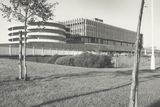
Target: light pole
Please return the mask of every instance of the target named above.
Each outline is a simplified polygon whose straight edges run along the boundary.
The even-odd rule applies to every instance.
[[[152,29],[151,27],[152,36],[151,34],[152,38],[152,49],[151,60],[151,64],[150,68],[151,70],[155,70],[155,61],[154,48],[154,4],[153,0],[151,0],[151,22],[152,26],[151,24]]]

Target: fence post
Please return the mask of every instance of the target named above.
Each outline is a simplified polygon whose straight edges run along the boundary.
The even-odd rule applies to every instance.
[[[33,57],[35,54],[35,47],[33,46],[32,51]]]
[[[52,49],[50,48],[49,56],[52,56]]]
[[[56,54],[58,54],[57,48],[55,51]]]
[[[54,50],[52,48],[51,53],[52,57],[53,55]]]
[[[9,45],[9,56],[12,56],[12,47],[13,46]]]
[[[41,55],[44,56],[44,50],[42,46]]]

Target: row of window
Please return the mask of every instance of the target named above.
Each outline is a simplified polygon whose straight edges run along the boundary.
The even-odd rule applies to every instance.
[[[71,33],[74,34],[82,34],[82,37],[85,33],[85,29],[86,31],[86,35],[84,36],[98,37],[106,39],[113,39],[118,40],[116,39],[123,41],[130,42],[134,43],[135,41],[136,33],[134,32],[123,29],[109,25],[106,24],[93,21],[87,19],[86,21],[86,25],[85,26],[85,21],[83,20],[74,20],[70,21],[70,24],[69,21],[67,25],[71,28],[70,29]]]
[[[81,38],[81,41],[85,43],[97,43],[102,44],[113,45],[126,46],[134,47],[134,44],[132,43],[121,42],[117,41],[107,40],[96,38]]]
[[[85,23],[84,21],[74,21],[70,23],[66,23],[66,25],[70,27],[71,26],[76,26],[81,25]]]

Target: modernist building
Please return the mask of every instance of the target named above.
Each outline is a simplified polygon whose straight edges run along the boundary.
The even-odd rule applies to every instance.
[[[70,20],[63,22],[36,22],[28,23],[27,30],[27,41],[28,45],[26,46],[34,47],[50,49],[63,49],[72,50],[89,51],[93,51],[98,50],[106,52],[133,52],[135,48],[134,43],[135,45],[136,37],[136,32],[135,32],[117,27],[113,26],[103,23],[103,20],[95,18],[94,20],[81,18],[77,18],[79,19]],[[19,31],[22,31],[24,35],[24,26],[13,26],[8,29],[9,31],[9,39],[7,39],[13,43],[18,43],[19,41]],[[141,37],[143,37],[142,34]]]
[[[103,23],[103,20],[96,18],[92,20],[88,19],[80,18],[76,19],[70,20],[63,22],[63,24],[69,27],[70,29],[71,34],[68,38],[67,36],[68,41],[72,42],[77,41],[77,42],[90,43],[96,43],[110,45],[118,45],[125,46],[134,47],[134,46],[136,39],[136,32],[124,29],[110,25]],[[141,36],[142,38],[142,35]]]
[[[46,43],[50,42],[50,43],[54,42],[59,43],[61,42],[62,43],[66,41],[66,37],[69,33],[69,28],[64,25],[60,24],[61,23],[49,22],[42,22],[44,23],[36,22],[31,22],[33,23],[29,23],[27,27],[28,30],[26,31],[28,32],[27,35],[27,40],[28,44],[30,41],[31,43],[36,42]],[[15,42],[15,43],[19,42],[19,33],[20,35],[19,31],[23,31],[22,32],[24,36],[24,26],[13,26],[8,29],[9,31],[9,39],[7,39],[13,43]]]

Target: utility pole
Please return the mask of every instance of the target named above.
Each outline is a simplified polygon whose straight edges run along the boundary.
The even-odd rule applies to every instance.
[[[137,29],[137,33],[136,46],[134,60],[134,65],[132,73],[132,81],[131,85],[130,98],[129,107],[138,107],[138,80],[139,64],[140,60],[141,46],[142,43],[141,38],[140,32],[141,28],[142,17],[144,5],[144,0],[142,0],[141,5],[139,16],[138,24]]]
[[[22,79],[22,31],[20,31],[19,34],[20,34],[19,37],[19,79]]]
[[[151,0],[151,18],[152,28],[151,29],[152,33],[151,37],[152,35],[152,48],[151,61],[151,67],[150,65],[151,69],[150,67],[151,70],[155,70],[155,61],[154,48],[154,4],[153,0]]]

